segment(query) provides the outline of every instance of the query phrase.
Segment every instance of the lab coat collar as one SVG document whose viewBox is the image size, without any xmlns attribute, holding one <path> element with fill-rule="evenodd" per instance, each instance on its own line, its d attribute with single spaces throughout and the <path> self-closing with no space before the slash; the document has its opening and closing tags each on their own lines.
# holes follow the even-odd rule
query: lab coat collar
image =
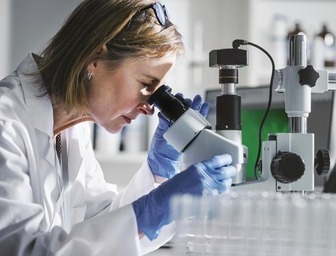
<svg viewBox="0 0 336 256">
<path fill-rule="evenodd" d="M 56 164 L 55 159 L 55 153 L 53 150 L 54 133 L 53 132 L 53 110 L 51 102 L 49 96 L 41 96 L 41 92 L 40 88 L 43 88 L 43 81 L 41 77 L 38 73 L 38 67 L 35 58 L 41 58 L 31 52 L 22 62 L 18 67 L 16 71 L 21 83 L 26 105 L 27 111 L 31 119 L 31 123 L 35 130 L 41 131 L 47 138 L 46 143 L 49 145 L 45 145 L 44 150 L 45 158 L 53 167 Z M 31 75 L 32 73 L 37 75 Z M 41 141 L 42 137 L 39 138 Z"/>
<path fill-rule="evenodd" d="M 31 52 L 22 62 L 17 68 L 17 72 L 21 82 L 27 107 L 27 110 L 31 118 L 32 123 L 35 128 L 47 134 L 51 137 L 53 137 L 53 111 L 51 103 L 49 96 L 41 96 L 41 92 L 40 88 L 43 88 L 43 80 L 39 74 L 35 75 L 30 75 L 31 73 L 35 73 L 39 70 L 36 62 L 34 58 L 41 58 Z"/>
</svg>

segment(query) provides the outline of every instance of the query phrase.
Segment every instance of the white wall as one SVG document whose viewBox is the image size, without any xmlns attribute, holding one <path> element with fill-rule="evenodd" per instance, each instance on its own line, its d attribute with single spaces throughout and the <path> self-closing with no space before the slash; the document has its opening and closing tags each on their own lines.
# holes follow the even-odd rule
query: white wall
<svg viewBox="0 0 336 256">
<path fill-rule="evenodd" d="M 248 12 L 247 6 L 249 1 L 245 0 L 161 0 L 166 5 L 171 21 L 176 24 L 183 37 L 186 48 L 186 53 L 179 61 L 169 81 L 173 87 L 187 94 L 203 93 L 204 88 L 213 88 L 218 86 L 218 68 L 209 68 L 209 52 L 215 49 L 230 48 L 234 39 L 247 37 L 247 30 L 246 23 Z M 246 72 L 241 70 L 243 78 Z"/>
<path fill-rule="evenodd" d="M 78 3 L 80 3 L 80 0 L 10 0 L 0 0 L 0 30 L 2 37 L 0 47 L 1 56 L 6 60 L 0 63 L 0 77 L 2 77 L 15 69 L 15 68 L 29 52 L 33 52 L 37 53 L 41 51 L 50 38 L 57 32 L 58 28 L 62 25 L 66 18 Z"/>
<path fill-rule="evenodd" d="M 0 5 L 0 36 L 1 34 L 0 41 L 0 54 L 1 58 L 0 65 L 0 79 L 2 79 L 9 71 L 8 65 L 9 59 L 9 45 L 10 37 L 9 39 L 10 29 L 10 23 L 9 19 L 10 15 L 10 0 L 1 0 Z"/>
</svg>

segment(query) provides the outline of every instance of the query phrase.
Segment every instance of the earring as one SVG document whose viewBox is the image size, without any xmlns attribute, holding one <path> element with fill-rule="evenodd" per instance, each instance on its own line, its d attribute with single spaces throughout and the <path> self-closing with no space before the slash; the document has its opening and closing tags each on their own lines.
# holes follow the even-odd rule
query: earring
<svg viewBox="0 0 336 256">
<path fill-rule="evenodd" d="M 90 80 L 91 80 L 92 76 L 93 78 L 93 73 L 92 72 L 88 72 L 87 75 L 87 79 Z"/>
</svg>

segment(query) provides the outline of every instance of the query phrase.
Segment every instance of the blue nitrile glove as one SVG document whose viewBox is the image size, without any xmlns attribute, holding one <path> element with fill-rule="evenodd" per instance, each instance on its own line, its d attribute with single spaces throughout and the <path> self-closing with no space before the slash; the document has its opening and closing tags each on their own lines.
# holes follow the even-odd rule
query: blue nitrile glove
<svg viewBox="0 0 336 256">
<path fill-rule="evenodd" d="M 196 196 L 215 194 L 225 192 L 231 186 L 232 180 L 231 178 L 236 175 L 236 171 L 235 167 L 230 165 L 232 159 L 230 155 L 225 154 L 216 156 L 202 162 L 196 163 L 185 170 L 177 174 L 172 178 L 166 181 L 146 195 L 133 202 L 133 207 L 136 217 L 139 231 L 143 232 L 150 240 L 155 239 L 164 225 L 168 224 L 172 221 L 170 216 L 169 201 L 174 195 L 181 194 L 190 194 Z"/>
<path fill-rule="evenodd" d="M 148 155 L 147 161 L 153 175 L 158 176 L 165 178 L 170 178 L 174 176 L 178 171 L 178 167 L 179 163 L 180 153 L 171 146 L 166 140 L 163 136 L 170 126 L 170 122 L 166 119 L 159 113 L 158 115 L 159 119 L 159 123 L 153 136 Z M 204 117 L 208 114 L 209 107 L 208 103 L 203 103 L 202 97 L 200 95 L 196 95 L 192 101 L 188 98 L 184 99 L 182 94 L 176 94 L 175 96 L 181 100 L 189 107 L 199 112 Z"/>
</svg>

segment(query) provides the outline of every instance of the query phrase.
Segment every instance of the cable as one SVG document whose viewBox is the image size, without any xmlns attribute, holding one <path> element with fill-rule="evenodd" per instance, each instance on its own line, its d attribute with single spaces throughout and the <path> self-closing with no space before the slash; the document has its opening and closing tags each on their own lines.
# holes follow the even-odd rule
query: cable
<svg viewBox="0 0 336 256">
<path fill-rule="evenodd" d="M 272 100 L 272 86 L 274 78 L 275 68 L 274 60 L 268 52 L 260 46 L 242 39 L 235 39 L 232 44 L 233 48 L 237 48 L 241 45 L 250 45 L 258 49 L 267 55 L 267 56 L 270 60 L 272 65 L 272 70 L 269 89 L 269 98 L 267 108 L 265 112 L 262 120 L 259 127 L 258 144 L 258 150 L 255 164 L 254 169 L 254 174 L 257 181 L 260 177 L 262 169 L 258 174 L 258 165 L 261 151 L 262 141 L 262 133 L 263 127 L 268 115 L 271 106 Z"/>
</svg>

